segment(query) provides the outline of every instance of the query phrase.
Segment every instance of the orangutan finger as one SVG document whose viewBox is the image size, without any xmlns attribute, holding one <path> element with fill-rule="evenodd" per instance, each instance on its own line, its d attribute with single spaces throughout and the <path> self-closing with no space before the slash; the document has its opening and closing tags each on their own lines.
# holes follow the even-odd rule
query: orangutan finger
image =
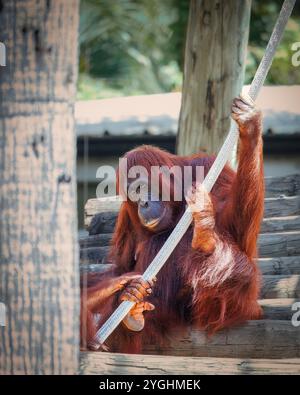
<svg viewBox="0 0 300 395">
<path fill-rule="evenodd" d="M 138 302 L 132 310 L 133 313 L 138 312 L 142 313 L 144 310 L 144 304 L 143 302 L 139 302 L 139 304 Z"/>
<path fill-rule="evenodd" d="M 249 107 L 254 107 L 255 105 L 255 103 L 251 97 L 247 94 L 244 93 L 242 94 L 238 97 L 243 103 Z"/>
<path fill-rule="evenodd" d="M 138 307 L 140 308 L 136 308 L 132 309 L 132 311 L 130 313 L 131 316 L 135 317 L 141 315 L 143 313 L 144 309 L 143 307 Z"/>
<path fill-rule="evenodd" d="M 140 278 L 140 275 L 136 274 L 131 275 L 121 276 L 121 280 L 120 278 L 119 284 L 124 286 L 125 285 L 129 282 L 136 279 Z"/>
<path fill-rule="evenodd" d="M 143 296 L 143 297 L 147 296 L 152 293 L 152 291 L 150 287 L 148 285 L 148 288 L 144 288 L 146 287 L 140 283 L 138 283 L 134 282 L 130 283 L 129 287 L 132 287 L 138 290 Z"/>
<path fill-rule="evenodd" d="M 126 291 L 126 292 L 123 293 L 120 298 L 121 301 L 130 301 L 135 303 L 139 303 L 140 302 L 138 298 L 134 295 Z"/>
<path fill-rule="evenodd" d="M 130 284 L 130 286 L 132 286 L 139 290 L 141 292 L 146 296 L 147 294 L 147 290 L 151 288 L 153 285 L 152 280 L 151 282 L 146 281 L 141 278 L 133 280 Z"/>
<path fill-rule="evenodd" d="M 145 296 L 144 294 L 136 289 L 136 287 L 127 286 L 126 291 L 133 295 L 141 302 L 142 302 Z"/>
<path fill-rule="evenodd" d="M 232 112 L 235 114 L 241 114 L 242 112 L 242 111 L 239 107 L 233 106 L 232 107 Z"/>
<path fill-rule="evenodd" d="M 137 279 L 134 279 L 130 285 L 136 284 L 134 285 L 137 285 L 138 284 L 142 286 L 146 289 L 150 287 L 149 283 L 146 281 L 141 277 Z"/>
</svg>

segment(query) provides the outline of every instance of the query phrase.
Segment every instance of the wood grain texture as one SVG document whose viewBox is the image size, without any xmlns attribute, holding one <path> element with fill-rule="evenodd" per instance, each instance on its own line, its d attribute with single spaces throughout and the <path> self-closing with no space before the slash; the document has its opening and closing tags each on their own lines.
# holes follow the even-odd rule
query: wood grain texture
<svg viewBox="0 0 300 395">
<path fill-rule="evenodd" d="M 265 185 L 266 197 L 276 197 L 284 195 L 289 196 L 300 195 L 300 174 L 294 174 L 290 175 L 277 177 L 265 177 Z"/>
<path fill-rule="evenodd" d="M 264 218 L 261 225 L 260 232 L 263 233 L 281 232 L 286 231 L 299 230 L 300 228 L 300 215 L 294 215 L 296 216 L 276 217 Z"/>
<path fill-rule="evenodd" d="M 282 217 L 296 215 L 300 214 L 300 195 L 294 196 L 286 196 L 270 198 L 265 198 L 264 213 L 264 218 L 274 217 L 278 217 L 278 216 Z"/>
<path fill-rule="evenodd" d="M 258 265 L 262 275 L 285 275 L 300 274 L 300 256 L 296 256 L 292 257 L 265 258 L 263 258 L 258 260 Z M 91 272 L 97 272 L 97 271 L 101 272 L 105 271 L 105 267 L 109 268 L 111 266 L 105 262 L 107 261 L 105 259 L 101 265 L 94 263 L 84 263 L 84 261 L 81 261 L 80 269 L 84 271 Z"/>
<path fill-rule="evenodd" d="M 260 304 L 263 310 L 263 318 L 269 320 L 291 320 L 293 315 L 296 312 L 292 310 L 293 304 L 299 299 L 291 298 L 283 298 L 281 299 L 265 299 L 259 300 L 259 304 Z"/>
<path fill-rule="evenodd" d="M 300 274 L 300 256 L 293 256 L 289 257 L 284 257 L 266 258 L 262 258 L 258 260 L 258 264 L 262 274 L 271 275 L 277 275 L 296 274 Z"/>
<path fill-rule="evenodd" d="M 259 258 L 274 258 L 298 256 L 300 255 L 300 231 L 295 231 L 291 232 L 269 233 L 260 235 L 258 240 Z M 103 237 L 99 235 L 101 237 L 92 236 L 92 240 L 90 240 L 90 236 L 86 238 L 86 241 L 81 240 L 80 259 L 81 263 L 87 264 L 104 263 L 106 262 L 107 255 L 109 251 L 109 237 Z M 290 260 L 286 259 L 285 262 L 297 264 L 298 260 Z"/>
<path fill-rule="evenodd" d="M 201 151 L 209 153 L 217 153 L 221 146 L 229 129 L 230 123 L 230 111 L 233 98 L 239 94 L 242 88 L 250 18 L 251 1 L 245 1 L 229 0 L 225 3 L 214 0 L 205 0 L 201 1 L 191 0 L 185 52 L 184 77 L 182 95 L 182 102 L 179 123 L 179 132 L 177 136 L 177 152 L 181 155 L 189 155 Z"/>
<path fill-rule="evenodd" d="M 79 355 L 79 288 L 76 208 L 75 141 L 73 114 L 73 103 L 76 90 L 77 60 L 78 0 L 15 0 L 1 2 L 0 23 L 1 28 L 0 39 L 7 46 L 7 66 L 0 68 L 0 200 L 1 204 L 0 229 L 1 238 L 0 299 L 7 307 L 7 326 L 0 328 L 0 374 L 73 374 L 77 372 Z"/>
<path fill-rule="evenodd" d="M 300 231 L 293 231 L 291 232 L 268 233 L 259 235 L 258 243 L 259 257 L 263 258 L 266 257 L 270 257 L 293 256 L 300 255 Z"/>
<path fill-rule="evenodd" d="M 276 274 L 268 275 L 262 275 L 262 279 L 261 290 L 260 295 L 261 299 L 269 299 L 292 298 L 300 298 L 300 274 L 286 274 L 280 275 Z M 83 263 L 80 265 L 82 273 L 86 272 L 95 273 L 103 273 L 114 266 L 110 264 L 88 263 Z M 95 262 L 95 259 L 91 259 L 92 262 Z M 299 273 L 299 268 L 297 268 L 297 272 Z"/>
<path fill-rule="evenodd" d="M 119 212 L 106 212 L 96 214 L 90 218 L 90 223 L 88 226 L 89 235 L 91 236 L 102 235 L 102 238 L 105 239 L 105 235 L 113 233 L 118 213 Z M 261 225 L 260 233 L 268 233 L 298 230 L 300 229 L 300 215 L 295 215 L 293 216 L 264 218 Z M 84 238 L 80 241 L 84 242 Z M 89 239 L 91 242 L 92 238 Z"/>
<path fill-rule="evenodd" d="M 156 344 L 145 346 L 144 353 L 149 354 L 187 356 L 203 357 L 201 356 L 212 357 L 249 358 L 300 358 L 300 343 L 299 328 L 292 326 L 291 321 L 268 320 L 261 320 L 259 321 L 250 321 L 239 327 L 233 328 L 219 332 L 209 339 L 203 332 L 194 328 L 187 328 L 185 332 L 174 329 L 169 336 L 169 342 L 162 347 Z"/>
<path fill-rule="evenodd" d="M 265 200 L 264 222 L 262 224 L 262 232 L 266 230 L 268 232 L 286 230 L 299 229 L 300 200 L 300 196 L 287 196 L 267 198 Z M 116 213 L 120 210 L 121 200 L 118 196 L 109 198 L 90 199 L 86 202 L 85 209 L 85 225 L 91 232 L 91 234 L 104 233 L 111 233 L 116 219 Z"/>
<path fill-rule="evenodd" d="M 254 359 L 228 358 L 200 357 L 185 357 L 149 355 L 137 355 L 95 352 L 82 352 L 80 359 L 80 375 L 94 375 L 105 374 L 110 375 L 114 374 L 127 375 L 185 375 L 189 374 L 196 375 L 222 375 L 226 374 L 231 375 L 278 375 L 282 374 L 293 375 L 300 374 L 300 359 Z"/>
<path fill-rule="evenodd" d="M 261 299 L 286 298 L 300 298 L 300 275 L 263 275 L 262 278 L 262 283 L 260 295 Z"/>
</svg>

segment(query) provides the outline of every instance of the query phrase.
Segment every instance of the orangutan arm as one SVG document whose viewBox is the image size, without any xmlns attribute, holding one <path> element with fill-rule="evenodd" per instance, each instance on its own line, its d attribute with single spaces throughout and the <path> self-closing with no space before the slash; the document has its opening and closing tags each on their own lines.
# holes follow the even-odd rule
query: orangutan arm
<svg viewBox="0 0 300 395">
<path fill-rule="evenodd" d="M 194 226 L 193 236 L 192 243 L 192 248 L 198 251 L 202 252 L 206 254 L 212 254 L 216 247 L 216 245 L 219 240 L 218 236 L 215 231 L 215 217 L 213 205 L 211 199 L 209 195 L 203 186 L 199 184 L 190 191 L 186 197 L 186 200 L 189 206 L 192 211 Z"/>
<path fill-rule="evenodd" d="M 264 185 L 262 144 L 262 117 L 261 112 L 256 109 L 253 104 L 243 98 L 238 98 L 234 100 L 232 108 L 232 116 L 238 124 L 240 137 L 239 141 L 238 168 L 228 203 L 224 210 L 222 222 L 228 227 L 233 234 L 241 250 L 245 252 L 247 256 L 251 258 L 256 255 L 256 244 L 262 218 L 263 214 L 264 194 Z"/>
</svg>

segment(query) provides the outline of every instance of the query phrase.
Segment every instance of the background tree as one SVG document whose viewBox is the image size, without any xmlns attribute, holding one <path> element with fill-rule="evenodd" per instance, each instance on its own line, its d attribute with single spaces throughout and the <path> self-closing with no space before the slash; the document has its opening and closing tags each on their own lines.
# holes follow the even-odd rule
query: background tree
<svg viewBox="0 0 300 395">
<path fill-rule="evenodd" d="M 0 224 L 0 301 L 6 305 L 6 327 L 0 327 L 0 374 L 65 374 L 77 373 L 79 346 L 78 320 L 79 312 L 76 200 L 75 157 L 75 141 L 73 115 L 73 100 L 75 93 L 77 69 L 78 0 L 12 0 L 1 2 L 0 17 L 0 41 L 6 45 L 7 65 L 0 68 L 0 205 L 1 209 Z"/>
<path fill-rule="evenodd" d="M 179 91 L 182 87 L 182 77 L 186 32 L 190 0 L 115 0 L 81 0 L 80 17 L 80 76 L 78 86 L 78 99 L 94 99 L 125 95 L 146 94 L 162 92 Z M 282 4 L 282 0 L 252 0 L 251 19 L 245 82 L 250 83 L 255 72 Z M 291 42 L 300 42 L 300 3 L 297 2 L 268 76 L 266 83 L 275 84 L 300 84 L 300 74 L 298 68 L 290 68 L 290 60 L 292 55 Z"/>
<path fill-rule="evenodd" d="M 205 0 L 201 1 L 191 0 L 186 43 L 184 75 L 182 94 L 182 100 L 177 141 L 177 150 L 179 154 L 186 155 L 202 151 L 209 153 L 217 153 L 220 148 L 229 129 L 230 123 L 230 108 L 232 100 L 241 90 L 243 84 L 246 53 L 248 37 L 251 5 L 251 1 L 230 0 L 226 2 L 221 2 L 217 0 Z"/>
</svg>

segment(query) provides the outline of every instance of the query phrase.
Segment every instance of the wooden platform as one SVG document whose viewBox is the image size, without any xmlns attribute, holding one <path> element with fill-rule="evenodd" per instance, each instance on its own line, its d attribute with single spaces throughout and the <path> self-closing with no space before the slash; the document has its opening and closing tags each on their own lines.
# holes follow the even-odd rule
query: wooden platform
<svg viewBox="0 0 300 395">
<path fill-rule="evenodd" d="M 295 311 L 291 308 L 296 301 L 300 302 L 300 175 L 286 177 L 266 178 L 265 216 L 259 239 L 259 264 L 263 280 L 260 298 L 264 313 L 263 319 L 259 321 L 250 321 L 241 326 L 220 332 L 210 339 L 202 332 L 194 328 L 188 328 L 184 334 L 173 331 L 170 335 L 169 344 L 162 349 L 153 344 L 143 351 L 148 355 L 132 355 L 88 352 L 82 353 L 81 373 L 154 374 L 190 373 L 207 374 L 229 373 L 228 374 L 300 373 L 300 326 L 294 326 L 291 320 Z M 80 238 L 81 271 L 105 271 L 111 266 L 106 263 L 107 252 L 120 205 L 118 197 L 109 199 L 92 199 L 87 202 L 85 209 L 85 223 L 90 233 L 89 237 Z"/>
</svg>

